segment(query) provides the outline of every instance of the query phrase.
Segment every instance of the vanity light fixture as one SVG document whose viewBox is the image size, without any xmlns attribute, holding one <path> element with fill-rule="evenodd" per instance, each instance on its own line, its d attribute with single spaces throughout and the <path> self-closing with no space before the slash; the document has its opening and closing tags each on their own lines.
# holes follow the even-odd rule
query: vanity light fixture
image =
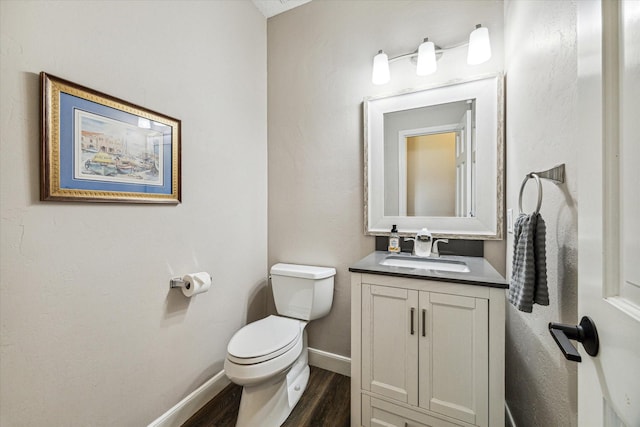
<svg viewBox="0 0 640 427">
<path fill-rule="evenodd" d="M 456 48 L 468 46 L 467 64 L 476 65 L 486 62 L 491 58 L 491 49 L 488 28 L 482 27 L 479 23 L 471 33 L 468 42 L 446 48 L 441 48 L 437 46 L 426 37 L 416 51 L 394 57 L 390 59 L 381 49 L 374 58 L 372 77 L 372 82 L 377 85 L 387 84 L 390 80 L 389 64 L 401 59 L 408 58 L 415 61 L 415 57 L 417 57 L 417 62 L 416 75 L 423 76 L 434 73 L 437 69 L 437 60 L 447 51 Z"/>
<path fill-rule="evenodd" d="M 418 57 L 417 61 L 416 74 L 419 76 L 425 76 L 434 73 L 437 69 L 437 62 L 435 48 L 435 43 L 428 41 L 428 38 L 425 38 L 418 48 Z"/>
<path fill-rule="evenodd" d="M 385 84 L 390 80 L 389 61 L 388 57 L 381 49 L 374 58 L 372 77 L 372 82 L 377 85 Z"/>
<path fill-rule="evenodd" d="M 471 65 L 475 65 L 483 63 L 487 61 L 491 58 L 491 48 L 488 27 L 482 27 L 479 23 L 474 31 L 472 31 L 469 38 L 469 46 L 468 50 L 467 63 Z"/>
</svg>

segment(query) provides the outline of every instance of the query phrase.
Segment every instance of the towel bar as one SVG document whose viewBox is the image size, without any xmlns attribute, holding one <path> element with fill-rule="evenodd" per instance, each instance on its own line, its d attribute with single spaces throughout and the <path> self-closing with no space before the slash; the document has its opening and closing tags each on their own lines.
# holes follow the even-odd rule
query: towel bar
<svg viewBox="0 0 640 427">
<path fill-rule="evenodd" d="M 538 214 L 541 207 L 542 201 L 543 190 L 540 178 L 551 180 L 556 184 L 564 183 L 565 179 L 565 164 L 560 164 L 548 170 L 540 172 L 531 172 L 526 175 L 521 185 L 518 204 L 519 208 L 519 213 L 523 213 L 522 204 L 522 196 L 527 182 L 530 178 L 534 178 L 536 180 L 538 188 L 538 196 L 536 208 L 534 213 Z"/>
</svg>

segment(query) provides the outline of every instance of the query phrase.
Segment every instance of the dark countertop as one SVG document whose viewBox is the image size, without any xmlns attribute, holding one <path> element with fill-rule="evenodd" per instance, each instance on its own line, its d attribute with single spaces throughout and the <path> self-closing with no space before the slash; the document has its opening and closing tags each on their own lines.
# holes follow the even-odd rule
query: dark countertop
<svg viewBox="0 0 640 427">
<path fill-rule="evenodd" d="M 442 259 L 440 260 L 463 261 L 469 268 L 471 272 L 454 272 L 403 267 L 387 266 L 379 264 L 389 255 L 411 258 L 419 258 L 412 255 L 404 253 L 400 254 L 391 254 L 385 251 L 376 251 L 362 259 L 349 268 L 350 272 L 377 274 L 418 279 L 441 281 L 502 288 L 508 288 L 508 283 L 503 276 L 498 273 L 484 257 L 448 256 L 443 255 L 439 258 L 432 258 L 435 260 Z"/>
</svg>

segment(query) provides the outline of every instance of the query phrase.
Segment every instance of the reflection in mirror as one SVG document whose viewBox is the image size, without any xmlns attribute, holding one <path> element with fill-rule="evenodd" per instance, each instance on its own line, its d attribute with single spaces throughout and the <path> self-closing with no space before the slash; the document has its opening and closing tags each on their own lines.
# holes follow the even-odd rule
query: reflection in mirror
<svg viewBox="0 0 640 427">
<path fill-rule="evenodd" d="M 501 239 L 503 224 L 503 110 L 502 75 L 495 75 L 456 82 L 417 91 L 405 91 L 398 94 L 366 98 L 364 104 L 365 136 L 365 234 L 387 235 L 393 224 L 397 224 L 402 235 L 411 235 L 426 226 L 434 236 L 471 239 Z"/>
<path fill-rule="evenodd" d="M 474 100 L 471 99 L 434 106 L 384 113 L 384 132 L 385 216 L 427 216 L 456 217 L 474 216 L 474 204 L 475 198 L 474 181 L 475 165 Z"/>
</svg>

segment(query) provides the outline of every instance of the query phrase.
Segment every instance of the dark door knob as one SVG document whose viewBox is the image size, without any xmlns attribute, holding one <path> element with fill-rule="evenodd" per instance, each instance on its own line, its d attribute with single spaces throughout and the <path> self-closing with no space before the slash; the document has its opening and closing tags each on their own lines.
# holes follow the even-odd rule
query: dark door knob
<svg viewBox="0 0 640 427">
<path fill-rule="evenodd" d="M 581 356 L 570 340 L 575 340 L 582 343 L 585 350 L 590 356 L 595 356 L 598 354 L 599 346 L 598 334 L 594 323 L 588 316 L 583 316 L 579 325 L 569 325 L 551 322 L 549 324 L 549 330 L 552 336 L 564 355 L 566 359 L 577 362 L 581 362 Z"/>
</svg>

